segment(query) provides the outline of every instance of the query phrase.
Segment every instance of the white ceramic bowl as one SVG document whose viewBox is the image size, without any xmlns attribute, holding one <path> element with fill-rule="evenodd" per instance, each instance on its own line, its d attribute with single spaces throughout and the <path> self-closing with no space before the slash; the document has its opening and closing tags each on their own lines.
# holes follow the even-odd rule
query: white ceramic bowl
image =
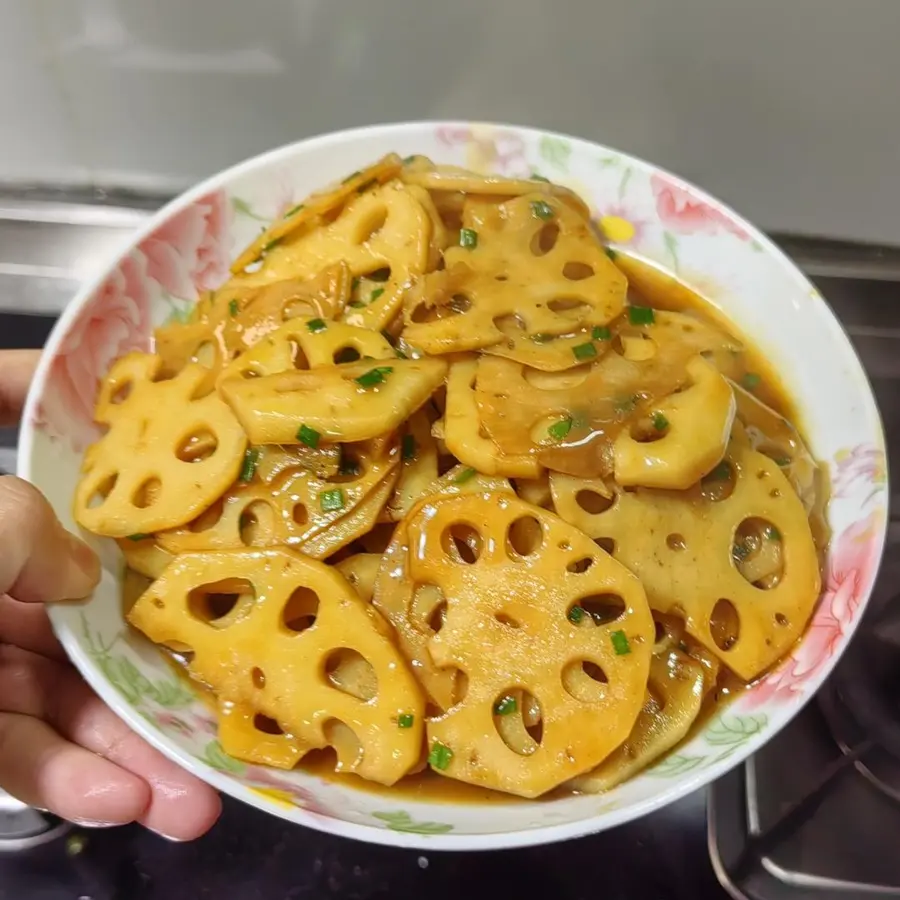
<svg viewBox="0 0 900 900">
<path fill-rule="evenodd" d="M 827 516 L 832 532 L 822 595 L 806 635 L 782 665 L 713 717 L 685 744 L 638 777 L 603 795 L 481 806 L 418 802 L 404 795 L 375 794 L 299 772 L 287 773 L 240 763 L 223 755 L 211 714 L 182 684 L 151 645 L 126 629 L 120 609 L 121 557 L 114 542 L 89 537 L 105 563 L 102 582 L 89 602 L 53 608 L 52 622 L 68 654 L 93 688 L 133 728 L 164 753 L 217 788 L 270 813 L 315 829 L 378 843 L 434 849 L 488 849 L 544 843 L 603 830 L 655 810 L 721 775 L 760 747 L 791 719 L 822 683 L 855 630 L 876 577 L 886 526 L 887 485 L 882 425 L 866 377 L 844 333 L 816 289 L 766 237 L 724 205 L 676 177 L 645 162 L 589 142 L 526 128 L 466 123 L 415 123 L 365 128 L 315 138 L 268 153 L 215 176 L 166 206 L 68 307 L 51 336 L 29 400 L 22 434 L 19 473 L 44 491 L 66 527 L 75 528 L 70 509 L 83 449 L 98 434 L 91 417 L 99 378 L 119 354 L 149 347 L 153 327 L 190 309 L 199 290 L 215 288 L 226 278 L 230 260 L 260 229 L 315 190 L 390 151 L 425 154 L 435 160 L 514 177 L 538 173 L 574 188 L 588 201 L 612 244 L 661 265 L 715 303 L 774 360 L 798 406 L 814 453 L 829 470 L 832 494 Z"/>
</svg>

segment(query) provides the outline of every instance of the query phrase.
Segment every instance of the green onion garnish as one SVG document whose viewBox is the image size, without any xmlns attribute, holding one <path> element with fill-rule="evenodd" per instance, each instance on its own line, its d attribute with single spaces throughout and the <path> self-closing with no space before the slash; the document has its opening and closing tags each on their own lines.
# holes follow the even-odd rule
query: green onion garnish
<svg viewBox="0 0 900 900">
<path fill-rule="evenodd" d="M 652 423 L 655 430 L 660 431 L 664 431 L 669 425 L 669 421 L 663 413 L 659 412 L 655 412 L 652 417 Z"/>
<path fill-rule="evenodd" d="M 237 316 L 239 312 L 239 304 L 236 298 L 229 301 L 228 307 L 230 315 L 233 317 Z"/>
<path fill-rule="evenodd" d="M 531 336 L 531 340 L 536 343 L 545 343 L 553 340 L 555 336 L 544 333 L 537 333 Z"/>
<path fill-rule="evenodd" d="M 281 243 L 282 238 L 275 238 L 263 245 L 262 249 L 262 253 L 265 254 Z"/>
<path fill-rule="evenodd" d="M 407 434 L 403 436 L 402 443 L 402 458 L 405 460 L 412 460 L 416 458 L 417 448 L 415 437 L 411 434 Z"/>
<path fill-rule="evenodd" d="M 348 175 L 347 177 L 342 180 L 342 184 L 345 184 L 349 182 L 362 174 L 362 170 L 357 170 Z"/>
<path fill-rule="evenodd" d="M 786 457 L 777 457 L 772 460 L 780 467 L 785 467 L 790 466 L 791 462 L 790 458 Z"/>
<path fill-rule="evenodd" d="M 764 533 L 766 538 L 773 541 L 781 539 L 781 535 L 777 528 L 771 525 L 764 528 Z"/>
<path fill-rule="evenodd" d="M 731 474 L 731 469 L 727 462 L 722 461 L 708 473 L 705 480 L 714 481 L 724 481 L 729 479 Z"/>
<path fill-rule="evenodd" d="M 638 399 L 639 399 L 637 395 L 633 395 L 629 397 L 618 398 L 614 402 L 614 408 L 617 413 L 622 414 L 628 414 L 632 412 L 637 404 Z"/>
<path fill-rule="evenodd" d="M 554 209 L 545 201 L 541 200 L 531 201 L 530 205 L 533 215 L 545 221 L 546 221 L 554 217 Z"/>
<path fill-rule="evenodd" d="M 402 159 L 402 164 L 407 165 L 416 159 L 417 154 L 412 154 Z"/>
<path fill-rule="evenodd" d="M 398 718 L 398 728 L 407 729 L 412 727 L 414 722 L 414 715 L 410 713 L 403 713 Z"/>
<path fill-rule="evenodd" d="M 363 388 L 373 387 L 383 383 L 387 375 L 393 373 L 393 367 L 387 366 L 380 366 L 372 369 L 355 378 L 355 382 Z"/>
<path fill-rule="evenodd" d="M 128 536 L 128 540 L 135 542 L 143 541 L 149 538 L 150 536 L 149 534 L 141 533 L 136 533 Z"/>
<path fill-rule="evenodd" d="M 259 451 L 256 447 L 246 450 L 239 477 L 240 482 L 248 483 L 253 479 L 258 461 Z"/>
<path fill-rule="evenodd" d="M 609 247 L 605 247 L 605 252 L 609 259 L 613 261 L 617 258 L 617 252 L 613 249 Z"/>
<path fill-rule="evenodd" d="M 584 609 L 578 606 L 573 606 L 569 611 L 567 615 L 568 620 L 574 624 L 579 624 L 583 619 L 585 615 Z"/>
<path fill-rule="evenodd" d="M 305 207 L 303 203 L 299 203 L 290 209 L 284 214 L 284 218 L 288 218 L 294 215 Z"/>
<path fill-rule="evenodd" d="M 761 381 L 761 377 L 758 373 L 747 372 L 742 379 L 742 385 L 748 390 L 753 390 L 758 387 Z"/>
<path fill-rule="evenodd" d="M 351 293 L 355 291 L 358 287 L 360 283 L 361 279 L 358 277 L 354 277 L 351 282 Z"/>
<path fill-rule="evenodd" d="M 439 741 L 435 741 L 432 745 L 428 757 L 428 763 L 436 769 L 443 771 L 447 769 L 453 757 L 453 753 L 450 748 Z"/>
<path fill-rule="evenodd" d="M 329 512 L 338 511 L 344 508 L 345 503 L 343 490 L 339 488 L 324 491 L 319 494 L 320 507 L 322 512 Z"/>
<path fill-rule="evenodd" d="M 634 325 L 646 325 L 653 324 L 655 320 L 654 310 L 650 307 L 630 306 L 628 311 L 630 323 Z"/>
<path fill-rule="evenodd" d="M 614 632 L 610 635 L 611 641 L 616 655 L 625 655 L 630 653 L 630 646 L 628 638 L 624 631 L 619 630 Z"/>
<path fill-rule="evenodd" d="M 371 292 L 369 300 L 370 304 L 371 303 L 375 302 L 380 296 L 384 294 L 385 290 L 384 288 L 377 288 Z"/>
<path fill-rule="evenodd" d="M 597 350 L 594 344 L 589 342 L 583 344 L 577 345 L 572 348 L 573 353 L 576 359 L 580 361 L 586 361 L 597 357 Z"/>
<path fill-rule="evenodd" d="M 318 447 L 321 435 L 318 431 L 304 424 L 299 427 L 296 436 L 299 442 L 310 448 L 315 449 Z"/>
<path fill-rule="evenodd" d="M 563 440 L 569 433 L 573 425 L 573 418 L 569 416 L 549 426 L 547 430 L 550 437 L 556 440 Z"/>
<path fill-rule="evenodd" d="M 452 480 L 454 484 L 462 484 L 473 478 L 477 473 L 475 468 L 468 467 L 459 472 Z"/>
<path fill-rule="evenodd" d="M 591 334 L 593 340 L 611 340 L 611 331 L 608 327 L 602 326 L 593 326 Z"/>
<path fill-rule="evenodd" d="M 530 178 L 531 180 L 540 181 L 546 183 L 550 183 L 550 180 L 536 172 L 532 172 Z"/>
<path fill-rule="evenodd" d="M 476 249 L 478 242 L 478 236 L 476 231 L 466 228 L 461 228 L 459 236 L 459 246 L 468 249 Z"/>
<path fill-rule="evenodd" d="M 327 328 L 326 322 L 320 318 L 316 318 L 307 322 L 307 328 L 312 333 L 319 333 Z"/>
<path fill-rule="evenodd" d="M 493 711 L 495 715 L 504 716 L 514 713 L 517 709 L 517 702 L 514 697 L 507 695 L 500 699 L 494 706 Z"/>
<path fill-rule="evenodd" d="M 360 309 L 365 307 L 366 304 L 358 300 L 351 300 L 348 305 L 352 308 Z"/>
</svg>

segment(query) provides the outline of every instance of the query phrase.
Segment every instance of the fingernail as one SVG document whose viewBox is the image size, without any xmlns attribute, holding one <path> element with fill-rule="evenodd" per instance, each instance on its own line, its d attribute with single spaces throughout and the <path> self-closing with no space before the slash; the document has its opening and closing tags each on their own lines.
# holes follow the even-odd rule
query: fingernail
<svg viewBox="0 0 900 900">
<path fill-rule="evenodd" d="M 120 822 L 112 822 L 100 820 L 96 820 L 74 817 L 68 820 L 73 824 L 79 827 L 90 828 L 109 828 L 124 824 Z"/>
<path fill-rule="evenodd" d="M 182 843 L 187 842 L 188 839 L 179 838 L 161 832 L 148 826 L 144 826 L 153 833 L 171 843 Z"/>
</svg>

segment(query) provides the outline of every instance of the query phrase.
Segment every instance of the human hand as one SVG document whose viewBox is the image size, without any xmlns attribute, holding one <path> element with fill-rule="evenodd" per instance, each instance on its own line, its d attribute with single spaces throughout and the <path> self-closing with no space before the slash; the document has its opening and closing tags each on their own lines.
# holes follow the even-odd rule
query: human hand
<svg viewBox="0 0 900 900">
<path fill-rule="evenodd" d="M 148 746 L 95 695 L 70 665 L 53 633 L 43 604 L 84 597 L 95 587 L 100 575 L 99 561 L 89 547 L 61 526 L 49 504 L 33 486 L 13 476 L 0 476 L 0 787 L 26 803 L 82 825 L 105 826 L 137 822 L 171 839 L 190 840 L 209 830 L 222 809 L 217 793 Z M 0 427 L 17 422 L 39 355 L 37 351 L 0 351 Z"/>
</svg>

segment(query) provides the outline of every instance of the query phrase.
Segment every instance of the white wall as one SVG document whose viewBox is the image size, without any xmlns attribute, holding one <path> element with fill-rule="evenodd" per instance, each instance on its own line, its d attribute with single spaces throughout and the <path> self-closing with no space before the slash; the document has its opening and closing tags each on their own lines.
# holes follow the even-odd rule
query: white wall
<svg viewBox="0 0 900 900">
<path fill-rule="evenodd" d="M 590 137 L 660 162 L 719 194 L 766 228 L 900 244 L 900 52 L 900 3 L 895 0 L 621 0 L 279 0 L 0 0 L 0 179 L 85 182 L 167 190 L 181 186 L 243 157 L 302 136 L 349 125 L 420 117 L 473 117 L 541 125 Z"/>
</svg>

